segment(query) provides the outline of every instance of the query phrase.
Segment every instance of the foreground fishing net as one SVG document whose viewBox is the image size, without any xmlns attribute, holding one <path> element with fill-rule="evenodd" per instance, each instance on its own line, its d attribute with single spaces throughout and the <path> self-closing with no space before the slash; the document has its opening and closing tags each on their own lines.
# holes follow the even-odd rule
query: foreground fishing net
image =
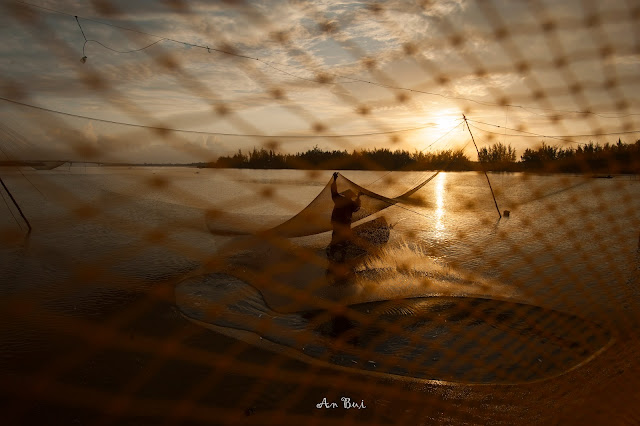
<svg viewBox="0 0 640 426">
<path fill-rule="evenodd" d="M 3 65 L 0 88 L 0 193 L 6 205 L 0 217 L 0 406 L 6 424 L 635 424 L 639 422 L 640 216 L 640 133 L 637 74 L 640 12 L 634 3 L 465 1 L 352 3 L 336 2 L 168 2 L 140 5 L 113 1 L 28 3 L 10 0 L 2 4 Z M 361 193 L 361 208 L 353 214 L 349 242 L 332 248 L 332 174 L 337 170 L 337 192 Z"/>
</svg>

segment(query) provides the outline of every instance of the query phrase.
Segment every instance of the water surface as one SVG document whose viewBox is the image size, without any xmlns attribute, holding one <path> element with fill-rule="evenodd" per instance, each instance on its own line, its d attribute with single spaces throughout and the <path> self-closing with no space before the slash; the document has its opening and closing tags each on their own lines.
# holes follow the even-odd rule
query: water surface
<svg viewBox="0 0 640 426">
<path fill-rule="evenodd" d="M 428 298 L 414 301 L 412 319 L 438 311 L 418 308 L 436 297 L 493 303 L 495 316 L 461 316 L 457 307 L 442 311 L 447 323 L 420 323 L 432 343 L 426 349 L 404 343 L 410 332 L 376 340 L 375 323 L 358 328 L 357 346 L 344 337 L 345 352 L 335 351 L 328 357 L 318 352 L 332 344 L 330 317 L 269 312 L 308 330 L 322 343 L 298 348 L 305 354 L 354 371 L 379 369 L 385 362 L 349 352 L 359 345 L 389 361 L 397 349 L 406 362 L 417 347 L 425 357 L 413 371 L 401 362 L 384 367 L 390 375 L 465 382 L 504 383 L 556 377 L 574 368 L 589 370 L 580 364 L 609 343 L 638 329 L 640 298 L 637 285 L 640 220 L 640 179 L 627 176 L 602 179 L 557 175 L 490 174 L 500 209 L 512 211 L 509 218 L 499 219 L 484 176 L 476 173 L 441 173 L 417 194 L 419 203 L 388 208 L 385 213 L 394 225 L 388 253 L 360 268 L 360 297 L 369 290 L 395 300 L 412 295 Z M 191 343 L 172 333 L 186 328 L 183 316 L 207 320 L 176 305 L 175 287 L 212 274 L 221 249 L 234 241 L 231 237 L 210 234 L 204 216 L 212 210 L 254 217 L 256 221 L 294 215 L 314 198 L 330 178 L 332 172 L 221 170 L 182 168 L 64 167 L 50 171 L 2 170 L 3 177 L 35 229 L 26 240 L 6 207 L 0 217 L 3 244 L 0 253 L 2 313 L 2 368 L 7 374 L 66 381 L 116 392 L 157 352 L 135 344 L 140 337 Z M 398 195 L 432 173 L 343 172 L 350 180 L 386 196 Z M 282 346 L 294 346 L 285 334 L 248 327 L 246 322 L 217 322 L 228 330 L 249 330 Z M 226 348 L 236 347 L 219 330 L 202 336 L 198 344 L 224 356 Z M 325 234 L 291 240 L 292 244 L 320 254 L 331 237 Z M 477 354 L 483 362 L 476 370 L 471 363 L 449 362 L 458 351 Z M 161 369 L 173 385 L 164 391 L 171 398 L 191 385 Z M 247 357 L 260 363 L 264 356 L 261 348 L 252 344 L 246 346 Z M 94 325 L 117 333 L 103 341 L 95 340 Z M 535 323 L 522 328 L 520 312 L 529 312 Z M 129 373 L 111 383 L 103 379 L 116 370 Z M 232 305 L 203 297 L 202 301 L 227 310 Z M 153 392 L 141 378 L 135 392 Z M 497 314 L 514 311 L 517 315 L 497 321 Z M 105 350 L 122 350 L 130 355 L 107 355 Z M 242 380 L 228 379 L 242 392 Z M 366 299 L 355 310 L 366 313 Z M 401 322 L 402 327 L 416 327 L 415 322 Z M 93 358 L 99 367 L 84 364 Z M 483 343 L 490 353 L 481 353 Z M 505 360 L 494 354 L 509 354 Z"/>
</svg>

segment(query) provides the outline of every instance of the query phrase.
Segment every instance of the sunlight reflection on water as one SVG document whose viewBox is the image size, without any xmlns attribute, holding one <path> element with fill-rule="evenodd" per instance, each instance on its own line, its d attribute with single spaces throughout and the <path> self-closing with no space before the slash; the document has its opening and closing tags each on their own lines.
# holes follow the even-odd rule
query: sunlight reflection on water
<svg viewBox="0 0 640 426">
<path fill-rule="evenodd" d="M 442 240 L 445 238 L 445 234 L 446 228 L 444 220 L 445 212 L 445 205 L 444 201 L 445 193 L 445 184 L 447 173 L 441 173 L 436 178 L 435 187 L 436 205 L 435 218 L 436 216 L 435 232 L 435 236 L 438 240 Z"/>
</svg>

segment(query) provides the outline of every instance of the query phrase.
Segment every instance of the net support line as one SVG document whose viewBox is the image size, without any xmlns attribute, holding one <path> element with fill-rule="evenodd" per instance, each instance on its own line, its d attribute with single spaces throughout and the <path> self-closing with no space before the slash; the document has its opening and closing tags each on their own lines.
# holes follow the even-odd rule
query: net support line
<svg viewBox="0 0 640 426">
<path fill-rule="evenodd" d="M 3 187 L 16 207 L 21 216 L 25 222 L 27 224 L 28 228 L 27 234 L 31 234 L 32 228 L 27 218 L 26 218 L 19 205 L 7 187 L 1 177 L 0 179 L 0 183 Z"/>
<path fill-rule="evenodd" d="M 487 173 L 483 166 L 482 168 L 488 183 L 493 199 L 496 208 L 500 219 L 502 218 L 502 215 L 498 206 L 498 204 Z M 474 145 L 478 154 L 478 159 L 480 164 L 482 164 L 482 161 L 480 161 L 480 153 L 468 123 L 466 116 L 463 113 L 463 117 L 465 124 L 466 124 L 472 139 Z"/>
</svg>

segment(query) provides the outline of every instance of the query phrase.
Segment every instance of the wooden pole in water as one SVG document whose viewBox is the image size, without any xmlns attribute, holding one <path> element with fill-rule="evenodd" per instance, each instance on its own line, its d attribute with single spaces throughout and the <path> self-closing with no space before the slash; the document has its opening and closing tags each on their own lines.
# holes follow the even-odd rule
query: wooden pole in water
<svg viewBox="0 0 640 426">
<path fill-rule="evenodd" d="M 486 171 L 482 166 L 484 174 L 487 180 L 494 202 L 496 208 L 500 218 L 502 218 L 502 215 L 498 206 L 492 187 Z M 480 153 L 468 123 L 466 117 L 463 113 L 463 118 L 470 134 L 475 147 L 478 154 L 478 159 L 480 163 Z"/>
<path fill-rule="evenodd" d="M 10 198 L 16 207 L 21 216 L 26 223 L 28 227 L 28 233 L 30 234 L 32 230 L 32 228 L 28 220 L 23 213 L 20 207 L 3 181 L 1 177 L 0 179 L 0 183 L 8 194 Z"/>
</svg>

